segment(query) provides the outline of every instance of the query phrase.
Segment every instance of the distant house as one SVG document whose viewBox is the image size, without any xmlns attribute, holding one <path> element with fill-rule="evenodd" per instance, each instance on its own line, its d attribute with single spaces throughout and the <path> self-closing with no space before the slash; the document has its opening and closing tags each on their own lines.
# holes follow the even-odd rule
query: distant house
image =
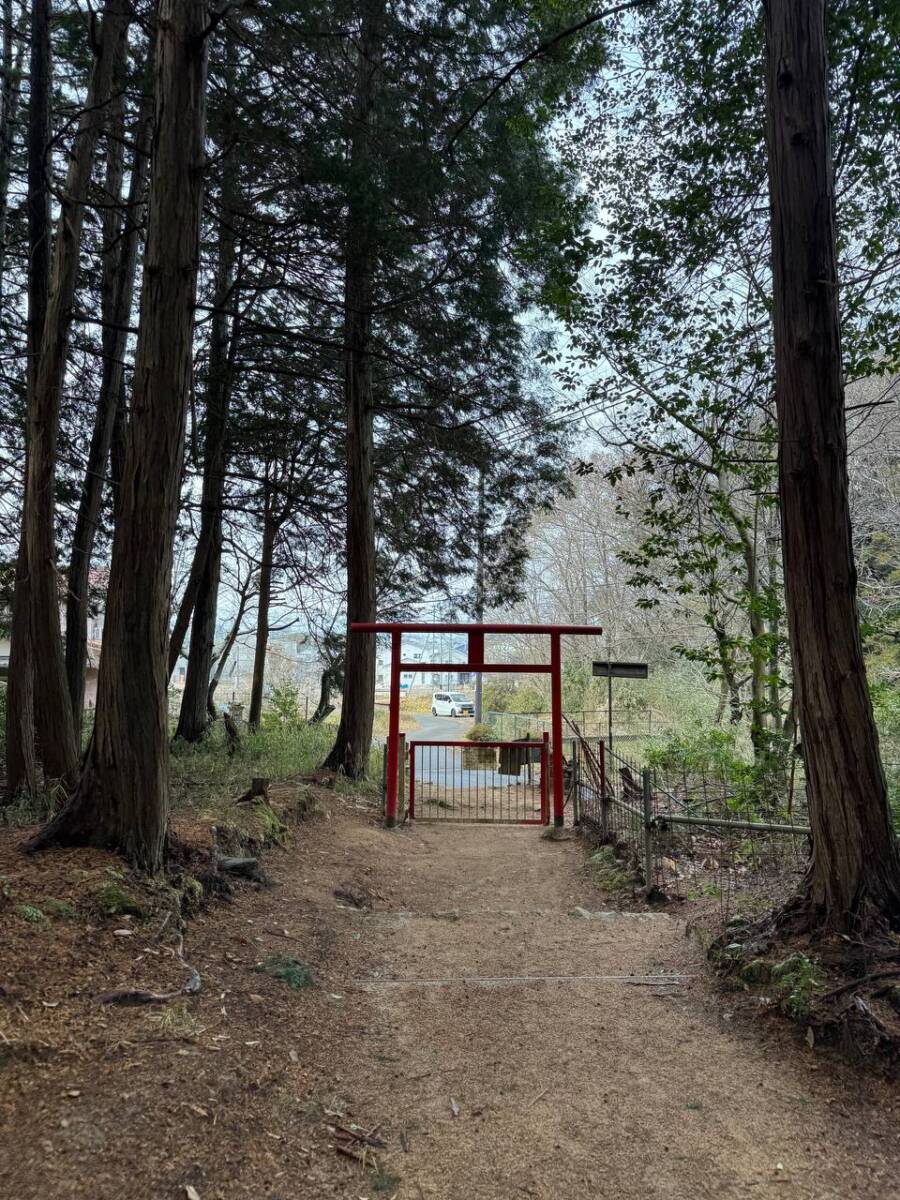
<svg viewBox="0 0 900 1200">
<path fill-rule="evenodd" d="M 403 647 L 404 661 L 410 663 L 444 661 L 451 663 L 455 661 L 465 662 L 468 652 L 467 638 L 463 635 L 429 634 L 404 634 Z M 471 680 L 468 672 L 442 672 L 429 670 L 426 664 L 420 672 L 404 672 L 401 678 L 401 690 L 405 692 L 466 685 Z M 376 650 L 376 691 L 387 691 L 390 686 L 391 653 L 389 643 L 379 644 Z"/>
<path fill-rule="evenodd" d="M 85 689 L 84 700 L 85 708 L 90 709 L 96 706 L 98 676 L 104 624 L 104 613 L 101 607 L 89 616 L 87 626 L 87 657 L 85 671 Z M 90 586 L 95 595 L 103 596 L 108 580 L 108 568 L 96 568 L 91 571 Z M 5 679 L 8 675 L 10 648 L 9 635 L 0 637 L 0 679 Z M 180 656 L 176 664 L 170 686 L 183 689 L 185 683 L 187 662 L 186 657 Z M 65 633 L 65 606 L 60 605 L 60 626 L 63 637 Z"/>
</svg>

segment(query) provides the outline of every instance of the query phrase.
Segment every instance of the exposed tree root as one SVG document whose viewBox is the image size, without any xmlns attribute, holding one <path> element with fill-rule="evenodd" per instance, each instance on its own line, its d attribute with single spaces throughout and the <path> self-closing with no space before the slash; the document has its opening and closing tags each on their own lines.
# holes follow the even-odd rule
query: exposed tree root
<svg viewBox="0 0 900 1200">
<path fill-rule="evenodd" d="M 758 1002 L 780 1010 L 803 1026 L 810 1044 L 825 1043 L 839 1047 L 848 1057 L 900 1059 L 900 937 L 884 913 L 870 908 L 852 923 L 853 933 L 830 930 L 822 924 L 821 913 L 803 893 L 753 926 L 736 920 L 712 945 L 708 954 L 731 988 L 755 994 Z"/>
<path fill-rule="evenodd" d="M 93 1002 L 97 1004 L 113 1004 L 121 1006 L 135 1006 L 154 1003 L 164 1003 L 186 995 L 197 994 L 201 989 L 201 978 L 198 971 L 183 958 L 183 936 L 178 934 L 174 953 L 179 962 L 189 973 L 189 978 L 181 988 L 168 992 L 156 992 L 140 989 L 118 989 L 95 996 Z"/>
</svg>

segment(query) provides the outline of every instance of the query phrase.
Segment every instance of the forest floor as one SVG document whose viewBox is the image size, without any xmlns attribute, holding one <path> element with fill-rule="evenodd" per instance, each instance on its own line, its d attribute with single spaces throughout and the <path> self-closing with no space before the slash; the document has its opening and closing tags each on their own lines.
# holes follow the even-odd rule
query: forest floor
<svg viewBox="0 0 900 1200">
<path fill-rule="evenodd" d="M 325 815 L 294 828 L 290 846 L 266 855 L 270 886 L 238 888 L 231 902 L 213 902 L 187 923 L 184 956 L 202 977 L 200 994 L 161 1005 L 125 1007 L 96 1003 L 96 995 L 116 987 L 178 988 L 186 977 L 152 902 L 112 856 L 96 851 L 57 851 L 28 859 L 17 849 L 23 834 L 0 830 L 0 879 L 4 892 L 0 970 L 0 1194 L 22 1200 L 157 1200 L 324 1197 L 473 1198 L 805 1198 L 897 1196 L 900 1179 L 900 1093 L 894 1083 L 811 1051 L 790 1028 L 761 1011 L 755 1018 L 716 989 L 701 947 L 685 933 L 684 914 L 616 912 L 592 882 L 579 841 L 548 841 L 536 829 L 429 825 L 387 833 L 360 797 L 322 790 Z"/>
</svg>

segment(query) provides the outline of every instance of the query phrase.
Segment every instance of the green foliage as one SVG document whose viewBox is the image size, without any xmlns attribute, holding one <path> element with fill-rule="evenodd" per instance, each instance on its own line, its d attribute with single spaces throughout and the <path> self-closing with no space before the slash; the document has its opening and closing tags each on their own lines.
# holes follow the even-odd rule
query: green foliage
<svg viewBox="0 0 900 1200">
<path fill-rule="evenodd" d="M 281 779 L 316 770 L 334 741 L 335 725 L 316 726 L 280 724 L 262 728 L 255 734 L 245 733 L 235 754 L 228 755 L 221 723 L 217 722 L 209 736 L 198 744 L 179 742 L 173 744 L 170 756 L 170 773 L 173 808 L 199 813 L 220 811 L 222 803 L 242 793 L 253 775 Z M 380 766 L 373 764 L 372 779 L 380 778 Z"/>
<path fill-rule="evenodd" d="M 547 711 L 549 706 L 549 691 L 536 683 L 530 682 L 517 686 L 508 680 L 486 680 L 483 690 L 483 703 L 485 711 L 517 713 L 524 713 L 538 711 Z"/>
<path fill-rule="evenodd" d="M 55 898 L 49 898 L 43 902 L 43 909 L 45 913 L 51 916 L 66 920 L 76 919 L 77 911 L 74 905 L 70 902 L 66 900 Z"/>
<path fill-rule="evenodd" d="M 795 953 L 774 966 L 771 973 L 772 979 L 780 995 L 782 1005 L 789 1014 L 797 1018 L 802 1018 L 808 1014 L 815 991 L 822 977 L 820 968 L 816 962 L 802 953 Z"/>
<path fill-rule="evenodd" d="M 744 815 L 787 816 L 791 747 L 781 738 L 772 735 L 766 739 L 766 750 L 750 759 L 739 751 L 737 733 L 733 728 L 697 727 L 672 734 L 646 752 L 647 765 L 656 771 L 662 785 L 672 791 L 682 779 L 707 781 L 714 786 L 714 795 L 719 787 L 725 804 L 735 812 Z"/>
<path fill-rule="evenodd" d="M 20 917 L 30 923 L 37 924 L 42 923 L 45 919 L 44 912 L 39 908 L 30 904 L 18 904 L 15 910 Z"/>
<path fill-rule="evenodd" d="M 14 796 L 10 802 L 0 807 L 0 823 L 13 827 L 22 827 L 42 823 L 53 817 L 65 800 L 65 789 L 59 784 L 41 784 L 35 792 L 30 794 L 22 792 Z"/>
<path fill-rule="evenodd" d="M 612 846 L 602 846 L 588 858 L 588 870 L 593 880 L 603 891 L 615 895 L 633 892 L 640 885 L 641 881 L 638 876 L 625 860 L 619 857 Z"/>
<path fill-rule="evenodd" d="M 475 742 L 485 742 L 495 740 L 496 734 L 490 725 L 482 723 L 472 725 L 465 735 L 465 739 Z"/>
<path fill-rule="evenodd" d="M 262 714 L 262 722 L 263 728 L 268 728 L 280 726 L 295 730 L 305 721 L 301 713 L 299 688 L 292 684 L 285 684 L 273 688 L 269 696 L 269 709 Z"/>
<path fill-rule="evenodd" d="M 299 990 L 312 986 L 314 979 L 312 971 L 304 964 L 295 958 L 283 956 L 270 956 L 253 968 L 255 972 L 265 974 L 288 985 L 293 990 Z"/>
<path fill-rule="evenodd" d="M 654 769 L 667 773 L 683 772 L 729 778 L 740 773 L 747 764 L 737 753 L 737 732 L 730 729 L 698 727 L 682 732 L 676 732 L 648 752 L 647 765 Z"/>
</svg>

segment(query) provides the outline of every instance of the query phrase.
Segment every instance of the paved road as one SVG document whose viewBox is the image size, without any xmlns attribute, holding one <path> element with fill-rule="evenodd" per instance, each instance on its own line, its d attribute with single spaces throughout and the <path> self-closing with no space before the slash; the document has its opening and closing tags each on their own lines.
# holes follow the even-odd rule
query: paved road
<svg viewBox="0 0 900 1200">
<path fill-rule="evenodd" d="M 406 736 L 408 742 L 415 741 L 454 741 L 463 740 L 473 723 L 471 718 L 436 717 L 429 714 L 416 714 L 416 719 L 420 727 L 418 730 L 408 732 Z"/>
<path fill-rule="evenodd" d="M 485 764 L 474 768 L 464 766 L 464 753 L 462 749 L 437 745 L 423 745 L 414 756 L 417 791 L 417 812 L 420 817 L 451 819 L 490 819 L 510 821 L 526 818 L 533 820 L 539 813 L 540 798 L 536 785 L 538 775 L 505 775 Z M 430 714 L 416 714 L 420 729 L 406 733 L 408 743 L 463 741 L 473 722 L 471 718 L 434 717 Z"/>
</svg>

